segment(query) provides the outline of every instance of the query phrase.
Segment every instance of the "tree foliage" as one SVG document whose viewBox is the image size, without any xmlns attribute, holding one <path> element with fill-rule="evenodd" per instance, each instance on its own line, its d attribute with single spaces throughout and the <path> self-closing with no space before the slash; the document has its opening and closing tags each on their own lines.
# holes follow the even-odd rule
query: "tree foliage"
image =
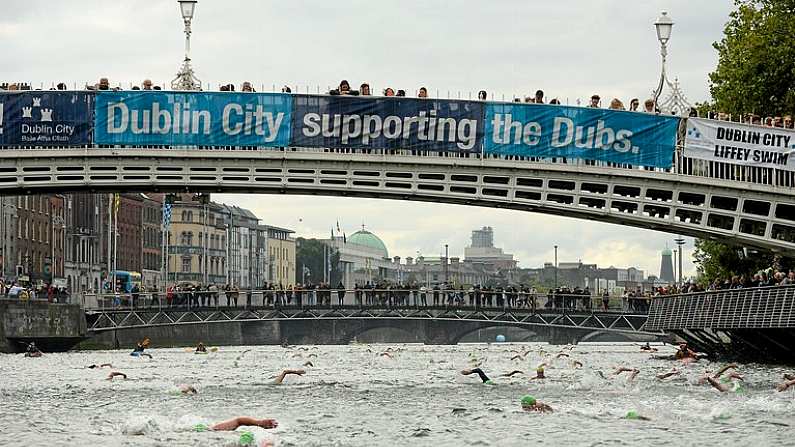
<svg viewBox="0 0 795 447">
<path fill-rule="evenodd" d="M 712 44 L 719 54 L 718 67 L 710 75 L 710 90 L 718 111 L 734 114 L 753 113 L 764 116 L 779 116 L 793 113 L 795 109 L 795 0 L 735 0 L 737 9 L 730 14 L 730 19 L 725 27 L 723 40 Z"/>
<path fill-rule="evenodd" d="M 309 271 L 305 277 L 306 283 L 317 284 L 322 283 L 324 278 L 324 253 L 329 254 L 327 250 L 330 250 L 331 277 L 330 284 L 335 287 L 340 281 L 342 277 L 342 273 L 340 269 L 340 255 L 338 250 L 327 247 L 321 240 L 313 239 L 297 238 L 296 243 L 296 278 L 294 282 L 304 284 L 304 276 L 302 270 L 305 266 Z"/>
<path fill-rule="evenodd" d="M 779 260 L 771 253 L 744 250 L 740 247 L 732 246 L 717 241 L 701 239 L 695 241 L 695 249 L 694 256 L 700 282 L 705 284 L 711 282 L 715 279 L 725 279 L 737 275 L 748 275 L 774 266 Z"/>
</svg>

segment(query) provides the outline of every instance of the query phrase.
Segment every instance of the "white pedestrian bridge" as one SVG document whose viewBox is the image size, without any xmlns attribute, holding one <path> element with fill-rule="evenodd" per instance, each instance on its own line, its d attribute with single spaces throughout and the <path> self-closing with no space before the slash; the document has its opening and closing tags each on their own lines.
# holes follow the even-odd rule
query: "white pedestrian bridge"
<svg viewBox="0 0 795 447">
<path fill-rule="evenodd" d="M 345 150 L 294 148 L 272 149 L 169 147 L 84 147 L 80 148 L 36 148 L 3 150 L 0 159 L 0 193 L 9 195 L 75 192 L 132 192 L 137 191 L 255 193 L 361 197 L 432 202 L 509 209 L 572 217 L 729 242 L 744 246 L 795 254 L 795 182 L 790 172 L 694 160 L 678 156 L 671 171 L 573 159 L 484 158 L 479 154 L 466 154 L 391 150 Z M 516 231 L 535 231 L 531 227 Z"/>
</svg>

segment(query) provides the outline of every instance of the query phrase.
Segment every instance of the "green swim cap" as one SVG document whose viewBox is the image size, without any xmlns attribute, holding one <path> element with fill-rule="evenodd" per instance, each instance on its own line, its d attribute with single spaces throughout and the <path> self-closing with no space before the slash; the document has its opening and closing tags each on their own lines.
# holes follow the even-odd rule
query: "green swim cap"
<svg viewBox="0 0 795 447">
<path fill-rule="evenodd" d="M 523 407 L 526 406 L 533 406 L 537 403 L 536 399 L 532 396 L 530 395 L 526 395 L 521 398 L 521 403 Z"/>
<path fill-rule="evenodd" d="M 626 414 L 625 419 L 627 419 L 634 420 L 639 418 L 639 414 L 635 410 L 631 410 Z"/>
<path fill-rule="evenodd" d="M 239 444 L 243 446 L 246 446 L 253 445 L 255 440 L 254 435 L 250 432 L 242 432 L 239 439 Z"/>
<path fill-rule="evenodd" d="M 201 432 L 208 431 L 209 429 L 209 427 L 207 425 L 203 424 L 199 423 L 201 424 L 197 424 L 194 426 L 194 430 L 197 432 Z"/>
<path fill-rule="evenodd" d="M 495 384 L 492 380 L 488 380 L 482 383 L 485 383 L 483 384 L 490 385 L 495 385 Z"/>
</svg>

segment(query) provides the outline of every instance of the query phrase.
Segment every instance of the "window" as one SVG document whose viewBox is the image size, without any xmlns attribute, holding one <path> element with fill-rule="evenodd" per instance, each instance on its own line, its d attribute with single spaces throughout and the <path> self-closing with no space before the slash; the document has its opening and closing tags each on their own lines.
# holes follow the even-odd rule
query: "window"
<svg viewBox="0 0 795 447">
<path fill-rule="evenodd" d="M 181 220 L 184 222 L 188 221 L 187 220 L 187 212 L 183 210 L 181 214 Z"/>
<path fill-rule="evenodd" d="M 185 273 L 190 273 L 191 271 L 191 257 L 187 256 L 189 257 L 183 257 L 182 260 L 182 272 Z"/>
<path fill-rule="evenodd" d="M 198 241 L 198 245 L 202 247 L 204 246 L 203 241 L 203 233 L 199 233 Z"/>
</svg>

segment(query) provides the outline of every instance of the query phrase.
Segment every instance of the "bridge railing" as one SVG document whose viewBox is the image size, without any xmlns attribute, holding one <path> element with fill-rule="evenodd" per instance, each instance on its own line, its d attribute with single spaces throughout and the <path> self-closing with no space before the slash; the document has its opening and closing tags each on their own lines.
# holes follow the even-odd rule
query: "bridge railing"
<svg viewBox="0 0 795 447">
<path fill-rule="evenodd" d="M 647 327 L 652 330 L 715 329 L 784 328 L 795 328 L 795 285 L 788 285 L 711 291 L 656 297 L 652 300 Z"/>
<path fill-rule="evenodd" d="M 474 291 L 455 289 L 422 291 L 414 289 L 369 289 L 306 289 L 215 291 L 148 292 L 134 293 L 96 294 L 87 293 L 81 296 L 81 305 L 88 312 L 147 310 L 190 310 L 280 308 L 320 308 L 349 307 L 387 309 L 451 308 L 473 310 L 513 310 L 522 309 L 534 312 L 549 311 L 564 313 L 602 312 L 647 314 L 651 298 L 644 297 L 630 298 L 610 298 L 607 302 L 600 296 L 576 294 L 489 291 L 478 293 Z"/>
</svg>

